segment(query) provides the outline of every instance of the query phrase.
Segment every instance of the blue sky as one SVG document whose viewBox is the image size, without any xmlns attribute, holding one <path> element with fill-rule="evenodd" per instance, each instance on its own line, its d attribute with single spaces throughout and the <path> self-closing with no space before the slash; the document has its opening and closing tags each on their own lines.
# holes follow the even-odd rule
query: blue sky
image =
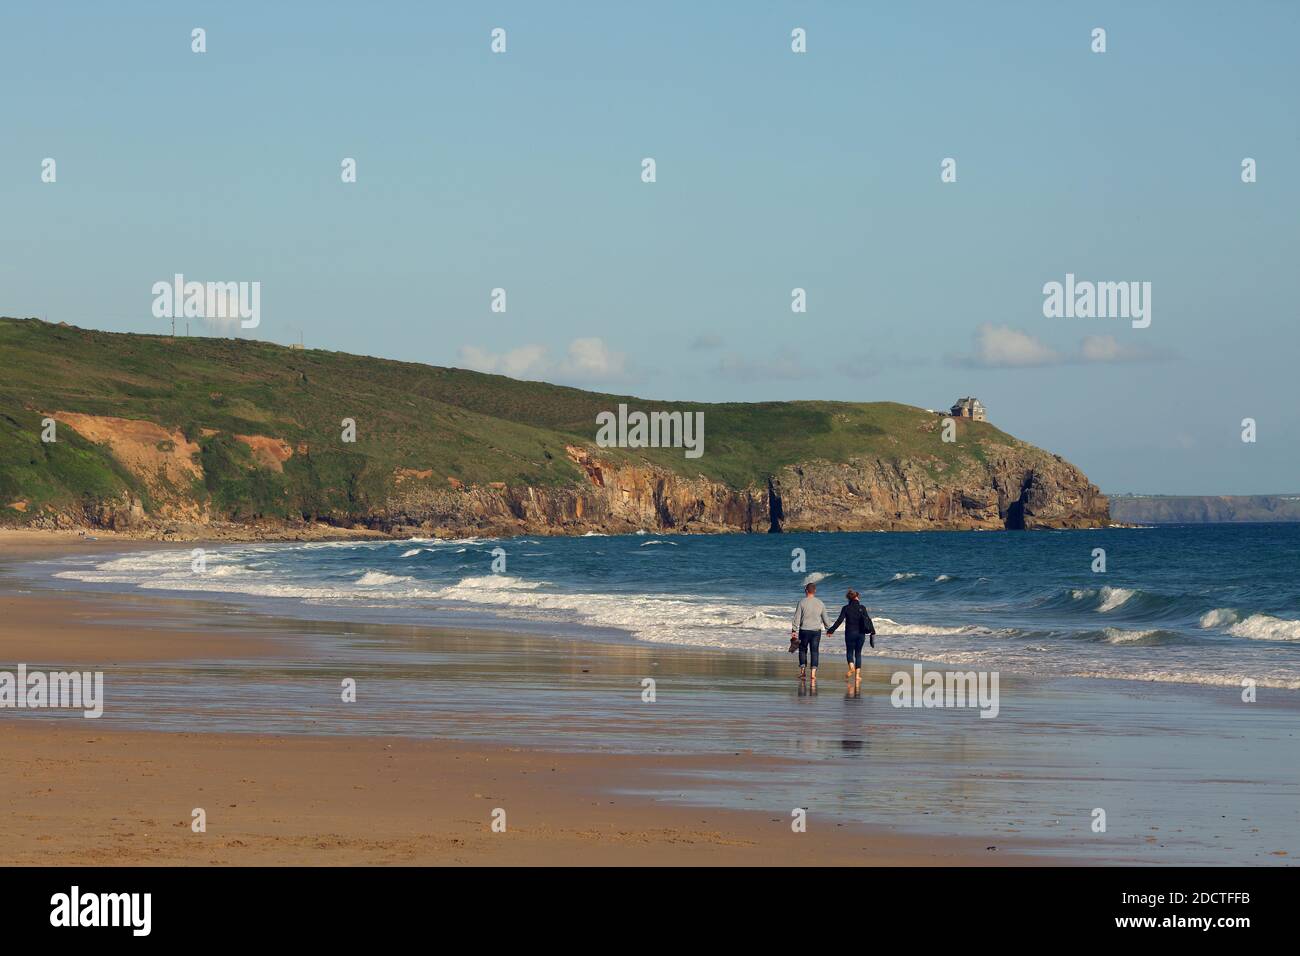
<svg viewBox="0 0 1300 956">
<path fill-rule="evenodd" d="M 261 282 L 263 339 L 439 364 L 467 366 L 654 398 L 752 401 L 778 399 L 892 400 L 937 408 L 974 393 L 1000 427 L 1070 458 L 1107 492 L 1256 493 L 1300 491 L 1300 404 L 1295 400 L 1300 201 L 1300 3 L 1159 3 L 409 3 L 64 3 L 9 5 L 0 14 L 0 314 L 35 315 L 113 331 L 164 331 L 151 312 L 153 283 L 170 277 Z M 1044 318 L 1042 286 L 1069 273 L 1088 280 L 1152 282 L 1152 322 Z M 790 52 L 792 28 L 807 29 L 808 53 Z M 792 288 L 807 289 L 808 313 L 790 312 Z M 940 183 L 940 160 L 957 160 L 957 183 Z M 358 182 L 340 182 L 342 158 L 357 159 Z M 490 53 L 492 28 L 507 30 L 507 53 Z M 191 28 L 207 30 L 207 53 L 191 53 Z M 1242 158 L 1258 161 L 1258 182 L 1241 183 Z M 1257 443 L 1239 440 L 1244 417 L 1258 420 Z M 488 310 L 495 287 L 507 289 L 507 313 Z M 1090 51 L 1092 28 L 1107 29 L 1107 52 Z M 43 158 L 57 160 L 57 183 L 40 182 Z M 642 158 L 656 159 L 657 182 L 641 182 Z"/>
</svg>

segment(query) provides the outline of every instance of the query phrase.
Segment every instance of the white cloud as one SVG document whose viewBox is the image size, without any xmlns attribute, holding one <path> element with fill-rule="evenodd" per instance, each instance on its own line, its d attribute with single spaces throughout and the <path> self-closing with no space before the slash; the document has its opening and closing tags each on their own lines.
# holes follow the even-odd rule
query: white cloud
<svg viewBox="0 0 1300 956">
<path fill-rule="evenodd" d="M 1088 335 L 1082 339 L 1077 351 L 1059 352 L 1027 332 L 1004 325 L 986 323 L 977 329 L 973 353 L 966 355 L 947 357 L 950 364 L 967 367 L 1002 368 L 1029 368 L 1078 363 L 1093 364 L 1150 361 L 1172 357 L 1170 353 L 1121 343 L 1112 335 Z"/>
<path fill-rule="evenodd" d="M 1153 360 L 1170 357 L 1167 353 L 1120 343 L 1113 335 L 1085 336 L 1081 343 L 1079 357 L 1082 362 L 1123 362 Z"/>
<path fill-rule="evenodd" d="M 461 347 L 460 360 L 465 367 L 478 371 L 502 374 L 512 377 L 523 377 L 533 374 L 540 374 L 546 363 L 546 347 L 539 345 L 525 345 L 502 354 L 497 354 L 473 345 Z"/>
<path fill-rule="evenodd" d="M 992 367 L 1033 367 L 1057 364 L 1063 360 L 1057 352 L 1028 333 L 1004 325 L 998 326 L 987 323 L 979 327 L 976 335 L 975 352 L 968 360 L 970 364 Z"/>
<path fill-rule="evenodd" d="M 1081 343 L 1080 356 L 1084 361 L 1097 361 L 1102 362 L 1113 361 L 1121 357 L 1121 347 L 1113 336 L 1085 336 Z"/>
<path fill-rule="evenodd" d="M 626 356 L 622 353 L 610 350 L 600 337 L 578 338 L 569 344 L 567 358 L 559 364 L 560 374 L 567 378 L 581 380 L 612 380 L 621 379 L 626 376 Z"/>
<path fill-rule="evenodd" d="M 501 374 L 516 378 L 545 379 L 580 382 L 618 381 L 629 377 L 625 353 L 613 351 L 598 337 L 577 338 L 568 345 L 565 356 L 557 361 L 552 359 L 546 346 L 538 344 L 523 345 L 504 353 L 496 353 L 478 346 L 468 345 L 460 349 L 459 360 L 464 367 L 479 371 Z"/>
</svg>

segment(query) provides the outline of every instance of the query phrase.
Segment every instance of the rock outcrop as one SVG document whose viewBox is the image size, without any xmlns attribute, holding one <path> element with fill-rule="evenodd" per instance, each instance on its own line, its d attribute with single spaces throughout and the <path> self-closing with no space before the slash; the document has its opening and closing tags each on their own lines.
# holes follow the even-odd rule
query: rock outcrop
<svg viewBox="0 0 1300 956">
<path fill-rule="evenodd" d="M 574 487 L 463 487 L 404 481 L 383 509 L 369 520 L 370 527 L 390 532 L 579 534 L 591 531 L 613 533 L 646 530 L 688 532 L 738 532 L 1072 528 L 1105 526 L 1109 520 L 1107 499 L 1078 469 L 1058 457 L 1038 452 L 991 456 L 982 469 L 971 468 L 949 478 L 934 472 L 922 461 L 869 459 L 786 467 L 760 485 L 739 489 L 705 478 L 685 478 L 649 465 L 632 465 L 600 459 L 587 449 L 569 446 L 569 457 L 581 467 L 587 483 Z"/>
<path fill-rule="evenodd" d="M 1076 528 L 1104 526 L 1110 522 L 1108 501 L 1080 470 L 1059 457 L 1008 437 L 979 445 L 979 454 L 962 459 L 865 457 L 785 466 L 742 488 L 702 475 L 688 476 L 636 458 L 609 455 L 589 446 L 568 444 L 564 452 L 577 477 L 545 485 L 497 481 L 472 483 L 433 467 L 398 467 L 380 483 L 381 494 L 347 498 L 346 511 L 312 501 L 297 515 L 282 507 L 277 516 L 252 510 L 238 519 L 214 509 L 212 496 L 200 493 L 207 476 L 202 449 L 180 432 L 145 421 L 57 412 L 58 421 L 107 451 L 120 468 L 132 474 L 148 501 L 132 494 L 84 495 L 68 508 L 38 513 L 28 522 L 36 526 L 106 528 L 144 536 L 188 537 L 235 536 L 242 525 L 251 538 L 281 538 L 325 526 L 360 534 L 411 535 L 627 533 L 638 530 L 702 533 L 739 532 Z M 246 460 L 233 466 L 240 490 L 284 473 L 286 464 L 307 458 L 310 450 L 277 437 L 237 433 L 229 436 L 247 450 Z M 27 501 L 18 499 L 7 508 L 27 518 Z M 203 440 L 221 436 L 216 430 L 203 429 Z"/>
<path fill-rule="evenodd" d="M 343 529 L 386 534 L 472 535 L 624 533 L 640 530 L 697 533 L 748 532 L 1074 528 L 1105 526 L 1109 521 L 1108 501 L 1073 464 L 1034 449 L 1001 451 L 951 476 L 920 460 L 855 459 L 845 463 L 819 462 L 784 467 L 761 483 L 738 489 L 705 477 L 684 477 L 655 466 L 604 459 L 586 448 L 569 446 L 566 453 L 582 472 L 579 483 L 543 487 L 502 483 L 468 484 L 430 469 L 403 469 L 393 476 L 387 500 L 363 513 L 312 514 L 311 524 L 322 521 Z M 38 526 L 106 528 L 151 536 L 156 532 L 196 538 L 212 532 L 214 516 L 204 512 L 198 502 L 173 498 L 155 514 L 147 514 L 138 498 L 84 500 L 80 512 L 51 516 Z M 283 522 L 249 521 L 249 537 L 284 537 Z"/>
<path fill-rule="evenodd" d="M 1108 524 L 1108 502 L 1077 468 L 987 422 L 889 401 L 687 402 L 652 401 L 453 368 L 222 337 L 167 337 L 105 332 L 0 316 L 0 473 L 0 525 L 111 528 L 142 536 L 273 538 L 418 534 L 575 534 L 640 530 L 684 532 L 1082 527 Z M 602 436 L 604 418 L 634 406 L 627 420 L 682 422 L 681 430 L 621 426 L 616 449 Z M 684 437 L 687 420 L 698 423 L 695 446 Z"/>
</svg>

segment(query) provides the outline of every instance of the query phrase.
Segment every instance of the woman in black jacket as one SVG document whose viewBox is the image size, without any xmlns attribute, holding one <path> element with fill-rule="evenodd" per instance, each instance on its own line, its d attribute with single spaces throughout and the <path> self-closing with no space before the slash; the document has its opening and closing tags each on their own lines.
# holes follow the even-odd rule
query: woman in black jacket
<svg viewBox="0 0 1300 956">
<path fill-rule="evenodd" d="M 874 649 L 874 625 L 865 607 L 859 603 L 859 592 L 850 589 L 846 595 L 848 602 L 842 609 L 834 624 L 826 632 L 831 635 L 842 621 L 845 626 L 845 637 L 848 666 L 846 677 L 856 677 L 861 680 L 862 650 L 865 641 L 870 637 L 870 646 Z"/>
</svg>

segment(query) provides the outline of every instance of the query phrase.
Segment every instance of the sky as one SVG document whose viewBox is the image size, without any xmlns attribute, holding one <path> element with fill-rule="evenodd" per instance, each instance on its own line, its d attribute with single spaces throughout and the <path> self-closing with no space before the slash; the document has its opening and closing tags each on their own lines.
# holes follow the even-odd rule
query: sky
<svg viewBox="0 0 1300 956">
<path fill-rule="evenodd" d="M 261 323 L 253 330 L 193 319 L 189 334 L 229 335 L 460 367 L 671 401 L 890 400 L 937 409 L 974 394 L 998 427 L 1074 461 L 1107 493 L 1252 494 L 1300 492 L 1300 309 L 1295 289 L 1300 258 L 1300 5 L 1294 2 L 950 3 L 857 2 L 565 3 L 191 3 L 173 2 L 4 4 L 0 20 L 0 312 L 122 332 L 167 332 L 171 321 L 153 316 L 153 285 L 181 272 L 188 280 L 260 282 Z M 1150 322 L 1044 316 L 1044 283 L 1077 280 L 1150 283 Z M 805 289 L 807 312 L 791 311 L 794 288 Z M 342 182 L 343 159 L 356 160 L 356 182 Z M 505 289 L 506 312 L 491 311 L 493 289 Z M 806 53 L 791 50 L 794 29 L 806 31 Z M 1255 160 L 1256 182 L 1242 182 L 1243 159 Z M 943 160 L 955 160 L 956 181 L 941 182 Z M 1256 441 L 1241 441 L 1245 418 L 1256 420 Z M 206 52 L 193 52 L 193 29 L 205 30 Z M 505 52 L 491 50 L 495 28 L 505 30 Z M 643 181 L 643 159 L 655 160 L 655 182 Z"/>
</svg>

